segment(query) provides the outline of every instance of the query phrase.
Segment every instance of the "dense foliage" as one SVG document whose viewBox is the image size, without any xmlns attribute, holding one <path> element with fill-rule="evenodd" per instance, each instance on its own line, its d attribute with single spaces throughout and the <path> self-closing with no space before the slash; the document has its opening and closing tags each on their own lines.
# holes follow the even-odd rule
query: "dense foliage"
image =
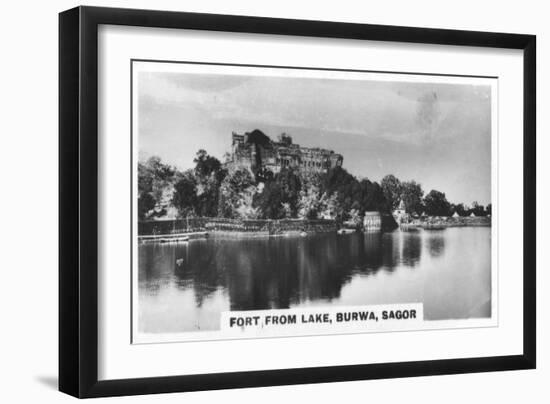
<svg viewBox="0 0 550 404">
<path fill-rule="evenodd" d="M 163 198 L 169 190 L 171 184 L 176 173 L 175 168 L 162 163 L 160 157 L 152 157 L 144 162 L 138 162 L 138 217 L 143 220 L 147 215 L 152 216 L 149 212 L 162 202 Z M 161 214 L 165 213 L 161 210 L 160 212 L 155 212 L 152 214 Z"/>
<path fill-rule="evenodd" d="M 166 214 L 166 208 L 173 207 L 178 217 L 207 217 L 279 219 L 287 218 L 332 219 L 342 222 L 361 223 L 362 216 L 366 211 L 391 212 L 402 203 L 407 213 L 415 215 L 448 216 L 456 212 L 462 216 L 473 214 L 483 216 L 491 213 L 491 205 L 484 207 L 475 201 L 470 208 L 461 203 L 455 205 L 448 202 L 443 192 L 432 190 L 425 195 L 420 183 L 413 181 L 402 182 L 393 175 L 386 175 L 379 184 L 366 178 L 358 179 L 341 167 L 332 168 L 326 173 L 304 173 L 286 167 L 276 174 L 265 169 L 253 173 L 243 168 L 231 168 L 203 150 L 199 150 L 194 160 L 194 168 L 181 172 L 170 166 L 162 163 L 159 157 L 152 157 L 138 164 L 138 215 L 141 220 Z"/>
</svg>

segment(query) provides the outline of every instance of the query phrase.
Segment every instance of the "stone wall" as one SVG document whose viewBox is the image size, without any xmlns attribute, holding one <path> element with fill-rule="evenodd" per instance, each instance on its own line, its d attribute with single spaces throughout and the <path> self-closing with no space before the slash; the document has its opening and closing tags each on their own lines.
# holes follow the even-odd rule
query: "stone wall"
<svg viewBox="0 0 550 404">
<path fill-rule="evenodd" d="M 289 219 L 275 220 L 248 220 L 221 218 L 192 218 L 186 219 L 140 222 L 138 225 L 138 235 L 153 235 L 182 233 L 196 231 L 205 231 L 213 233 L 249 233 L 272 234 L 279 234 L 295 232 L 300 233 L 311 233 L 334 232 L 338 229 L 334 220 L 326 220 L 322 219 L 316 220 Z"/>
<path fill-rule="evenodd" d="M 427 228 L 432 227 L 465 227 L 469 226 L 473 227 L 478 226 L 491 226 L 491 217 L 486 216 L 474 217 L 466 216 L 468 217 L 457 217 L 435 216 L 428 216 L 411 220 L 408 224 L 410 226 L 415 226 Z"/>
<path fill-rule="evenodd" d="M 156 220 L 142 221 L 138 223 L 138 235 L 150 235 L 173 234 L 177 234 L 187 232 L 204 231 L 207 220 L 207 218 L 191 218 L 187 219 Z"/>
</svg>

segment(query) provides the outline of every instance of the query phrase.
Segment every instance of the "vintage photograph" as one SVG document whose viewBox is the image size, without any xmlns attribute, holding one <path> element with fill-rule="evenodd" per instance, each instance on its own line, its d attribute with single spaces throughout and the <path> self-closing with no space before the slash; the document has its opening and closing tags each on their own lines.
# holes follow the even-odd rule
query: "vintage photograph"
<svg viewBox="0 0 550 404">
<path fill-rule="evenodd" d="M 397 310 L 384 310 L 369 319 L 378 322 L 379 316 L 416 316 L 415 328 L 468 327 L 475 321 L 496 318 L 494 243 L 492 209 L 494 190 L 491 186 L 496 167 L 491 155 L 497 136 L 494 125 L 496 78 L 462 77 L 173 62 L 132 61 L 132 142 L 133 146 L 132 239 L 134 247 L 132 280 L 133 342 L 223 338 L 226 324 L 250 325 L 238 313 L 282 313 L 317 313 L 303 319 L 326 323 L 317 329 L 301 328 L 299 332 L 329 334 L 338 331 L 337 311 L 344 306 L 351 322 L 357 306 L 355 332 L 369 332 L 366 308 L 389 304 Z M 262 336 L 263 323 L 245 335 Z M 399 309 L 413 303 L 423 311 Z"/>
</svg>

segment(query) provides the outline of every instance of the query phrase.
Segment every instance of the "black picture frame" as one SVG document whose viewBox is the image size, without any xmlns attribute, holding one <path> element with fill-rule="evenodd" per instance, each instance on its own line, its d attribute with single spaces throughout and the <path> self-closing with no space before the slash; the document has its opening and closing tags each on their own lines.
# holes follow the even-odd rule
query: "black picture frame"
<svg viewBox="0 0 550 404">
<path fill-rule="evenodd" d="M 312 383 L 525 369 L 535 368 L 536 364 L 536 108 L 536 36 L 528 35 L 419 28 L 269 18 L 125 9 L 78 7 L 59 14 L 59 345 L 59 390 L 77 397 L 95 397 Z M 524 70 L 523 83 L 523 181 L 524 220 L 523 251 L 523 355 L 506 356 L 291 369 L 98 381 L 98 153 L 98 28 L 100 24 L 285 35 L 448 45 L 519 49 L 523 51 Z"/>
</svg>

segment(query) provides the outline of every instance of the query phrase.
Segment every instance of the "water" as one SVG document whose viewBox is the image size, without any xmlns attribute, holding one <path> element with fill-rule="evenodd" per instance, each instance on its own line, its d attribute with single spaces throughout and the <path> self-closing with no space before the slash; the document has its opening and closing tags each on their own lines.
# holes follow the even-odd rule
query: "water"
<svg viewBox="0 0 550 404">
<path fill-rule="evenodd" d="M 139 332 L 164 333 L 219 329 L 219 312 L 230 310 L 283 309 L 310 306 L 357 305 L 423 302 L 425 320 L 491 317 L 491 228 L 471 227 L 429 231 L 378 233 L 342 235 L 322 234 L 299 237 L 213 238 L 192 241 L 186 244 L 144 244 L 139 246 L 139 287 L 138 298 Z"/>
</svg>

